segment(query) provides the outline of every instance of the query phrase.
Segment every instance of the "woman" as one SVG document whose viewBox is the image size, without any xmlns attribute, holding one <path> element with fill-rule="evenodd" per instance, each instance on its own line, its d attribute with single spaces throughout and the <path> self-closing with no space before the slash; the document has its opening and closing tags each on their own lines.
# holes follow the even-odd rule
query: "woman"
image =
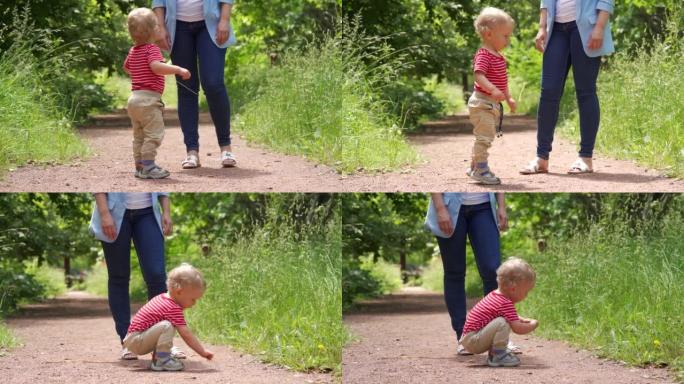
<svg viewBox="0 0 684 384">
<path fill-rule="evenodd" d="M 483 282 L 483 296 L 497 288 L 496 271 L 501 261 L 499 232 L 508 229 L 504 193 L 433 193 L 426 217 L 426 226 L 436 236 L 444 269 L 444 294 L 453 329 L 459 341 L 461 337 L 466 316 L 465 274 L 466 270 L 466 237 L 470 240 L 478 270 Z M 460 355 L 470 354 L 459 344 L 457 350 Z M 515 352 L 520 351 L 517 347 L 508 345 Z"/>
<path fill-rule="evenodd" d="M 600 109 L 596 89 L 596 84 L 602 56 L 614 52 L 609 20 L 614 8 L 614 0 L 542 0 L 539 31 L 535 39 L 536 48 L 543 54 L 541 93 L 538 111 L 537 158 L 520 171 L 521 174 L 547 173 L 554 132 L 558 119 L 560 102 L 569 69 L 572 67 L 580 119 L 580 132 L 581 136 L 579 157 L 571 166 L 568 173 L 573 174 L 593 173 L 592 155 L 599 126 Z"/>
<path fill-rule="evenodd" d="M 110 309 L 115 323 L 115 329 L 122 343 L 127 333 L 131 318 L 129 290 L 131 239 L 134 245 L 148 293 L 148 300 L 166 291 L 165 255 L 164 250 L 164 235 L 170 235 L 172 231 L 172 223 L 170 215 L 170 203 L 168 194 L 156 193 L 95 193 L 95 205 L 90 224 L 90 231 L 102 243 L 108 274 L 108 297 Z M 121 358 L 125 360 L 137 359 L 136 355 L 122 347 Z M 183 358 L 182 352 L 176 350 L 177 358 Z"/>
<path fill-rule="evenodd" d="M 237 165 L 236 159 L 232 151 L 230 133 L 230 102 L 224 82 L 224 67 L 227 47 L 236 43 L 230 20 L 233 0 L 153 0 L 152 7 L 157 16 L 160 29 L 160 39 L 157 43 L 163 50 L 170 51 L 173 64 L 189 69 L 191 76 L 187 81 L 175 76 L 178 84 L 178 112 L 187 154 L 181 165 L 185 170 L 200 167 L 198 126 L 199 112 L 199 85 L 200 81 L 207 100 L 221 153 L 221 163 L 223 167 L 233 167 Z"/>
</svg>

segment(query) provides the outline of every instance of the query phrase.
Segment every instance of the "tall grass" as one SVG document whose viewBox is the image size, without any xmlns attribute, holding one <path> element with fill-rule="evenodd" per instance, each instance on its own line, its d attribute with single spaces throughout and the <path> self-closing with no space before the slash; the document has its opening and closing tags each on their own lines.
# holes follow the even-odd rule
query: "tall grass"
<svg viewBox="0 0 684 384">
<path fill-rule="evenodd" d="M 2 321 L 0 321 L 0 357 L 6 354 L 9 349 L 19 344 L 16 338 Z"/>
<path fill-rule="evenodd" d="M 681 65 L 681 56 L 684 49 L 678 49 L 665 42 L 660 42 L 647 50 L 641 47 L 635 55 L 619 54 L 611 60 L 610 67 L 599 75 L 598 92 L 601 105 L 601 123 L 597 139 L 597 148 L 602 152 L 618 158 L 634 160 L 651 167 L 662 170 L 668 175 L 676 177 L 684 177 L 684 128 L 681 124 L 684 120 L 684 69 Z M 563 129 L 565 134 L 575 138 L 579 137 L 579 117 L 576 111 L 571 118 L 565 122 Z"/>
<path fill-rule="evenodd" d="M 339 218 L 323 228 L 316 228 L 315 223 L 299 227 L 282 218 L 275 218 L 249 235 L 241 236 L 231 243 L 218 246 L 211 257 L 197 265 L 204 273 L 209 286 L 204 296 L 188 314 L 189 323 L 202 339 L 217 343 L 226 343 L 258 356 L 264 360 L 302 371 L 315 370 L 341 372 L 341 349 L 349 337 L 341 322 L 341 235 Z M 284 221 L 276 224 L 276 220 Z"/>
<path fill-rule="evenodd" d="M 71 121 L 57 106 L 57 96 L 50 91 L 46 83 L 63 73 L 67 64 L 63 56 L 65 50 L 53 47 L 54 43 L 43 37 L 42 31 L 36 30 L 28 20 L 28 14 L 15 17 L 15 25 L 0 27 L 0 38 L 13 41 L 12 45 L 5 51 L 0 52 L 0 124 L 0 140 L 2 147 L 0 154 L 0 172 L 12 166 L 22 165 L 28 162 L 61 162 L 87 154 L 87 148 L 79 139 L 72 128 Z"/>
<path fill-rule="evenodd" d="M 246 103 L 237 117 L 237 126 L 247 138 L 288 154 L 300 154 L 333 167 L 342 172 L 391 170 L 414 163 L 418 160 L 417 154 L 404 140 L 401 129 L 388 113 L 378 95 L 378 88 L 391 74 L 391 64 L 402 65 L 392 61 L 379 63 L 393 54 L 385 47 L 368 53 L 362 49 L 382 41 L 365 37 L 358 29 L 351 27 L 341 27 L 337 35 L 324 37 L 322 41 L 310 44 L 303 52 L 291 51 L 284 54 L 280 64 L 269 69 L 254 99 Z"/>
<path fill-rule="evenodd" d="M 539 334 L 547 337 L 562 339 L 593 350 L 600 355 L 638 365 L 670 366 L 684 378 L 684 290 L 684 240 L 681 229 L 684 222 L 684 207 L 679 200 L 679 210 L 674 210 L 661 221 L 630 226 L 614 218 L 596 223 L 574 238 L 551 247 L 547 252 L 527 257 L 537 272 L 537 285 L 525 301 L 520 304 L 521 310 L 540 320 Z"/>
</svg>

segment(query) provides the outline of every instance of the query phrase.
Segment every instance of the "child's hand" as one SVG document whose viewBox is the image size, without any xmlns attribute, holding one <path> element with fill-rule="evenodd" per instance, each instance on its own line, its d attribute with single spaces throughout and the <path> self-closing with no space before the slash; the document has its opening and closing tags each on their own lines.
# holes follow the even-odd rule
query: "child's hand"
<svg viewBox="0 0 684 384">
<path fill-rule="evenodd" d="M 212 360 L 214 356 L 214 353 L 211 351 L 205 349 L 203 353 L 200 354 L 200 355 L 208 360 Z"/>
<path fill-rule="evenodd" d="M 178 74 L 183 80 L 187 80 L 191 77 L 191 73 L 187 69 L 180 67 L 179 68 Z"/>
<path fill-rule="evenodd" d="M 506 101 L 512 113 L 515 113 L 517 105 L 516 101 L 512 98 L 510 96 Z"/>
<path fill-rule="evenodd" d="M 491 93 L 492 98 L 499 102 L 506 100 L 506 97 L 503 92 L 502 92 L 497 88 L 495 88 Z"/>
</svg>

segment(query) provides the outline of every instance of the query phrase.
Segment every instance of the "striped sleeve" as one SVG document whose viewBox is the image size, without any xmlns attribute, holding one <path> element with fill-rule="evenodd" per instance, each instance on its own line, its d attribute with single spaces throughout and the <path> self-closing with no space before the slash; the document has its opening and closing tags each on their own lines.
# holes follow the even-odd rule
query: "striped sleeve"
<svg viewBox="0 0 684 384">
<path fill-rule="evenodd" d="M 502 317 L 508 322 L 511 322 L 520 320 L 516 310 L 511 300 L 506 300 L 502 298 L 498 308 L 499 314 Z"/>
</svg>

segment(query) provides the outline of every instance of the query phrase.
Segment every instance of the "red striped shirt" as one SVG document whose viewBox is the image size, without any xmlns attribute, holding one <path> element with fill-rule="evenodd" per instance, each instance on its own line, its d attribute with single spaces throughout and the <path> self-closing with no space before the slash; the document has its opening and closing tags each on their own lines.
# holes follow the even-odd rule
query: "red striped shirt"
<svg viewBox="0 0 684 384">
<path fill-rule="evenodd" d="M 485 297 L 475 305 L 467 315 L 463 330 L 463 334 L 479 331 L 492 321 L 498 317 L 502 317 L 509 323 L 520 319 L 512 301 L 496 291 L 492 291 Z"/>
<path fill-rule="evenodd" d="M 175 327 L 187 325 L 183 313 L 183 308 L 165 293 L 163 293 L 153 298 L 140 309 L 134 316 L 128 329 L 128 333 L 145 331 L 154 325 L 164 320 L 171 322 Z"/>
<path fill-rule="evenodd" d="M 507 70 L 507 66 L 505 58 L 494 54 L 488 50 L 483 48 L 480 48 L 475 55 L 473 63 L 473 72 L 482 72 L 488 80 L 502 92 L 505 94 L 508 89 Z M 475 83 L 475 90 L 489 95 L 491 94 L 479 85 L 480 84 Z"/>
<path fill-rule="evenodd" d="M 162 94 L 164 90 L 164 76 L 155 74 L 151 69 L 150 64 L 154 61 L 164 62 L 164 58 L 159 47 L 153 44 L 143 44 L 134 46 L 130 49 L 127 57 L 124 63 L 124 67 L 128 70 L 131 78 L 132 90 L 149 90 Z"/>
</svg>

